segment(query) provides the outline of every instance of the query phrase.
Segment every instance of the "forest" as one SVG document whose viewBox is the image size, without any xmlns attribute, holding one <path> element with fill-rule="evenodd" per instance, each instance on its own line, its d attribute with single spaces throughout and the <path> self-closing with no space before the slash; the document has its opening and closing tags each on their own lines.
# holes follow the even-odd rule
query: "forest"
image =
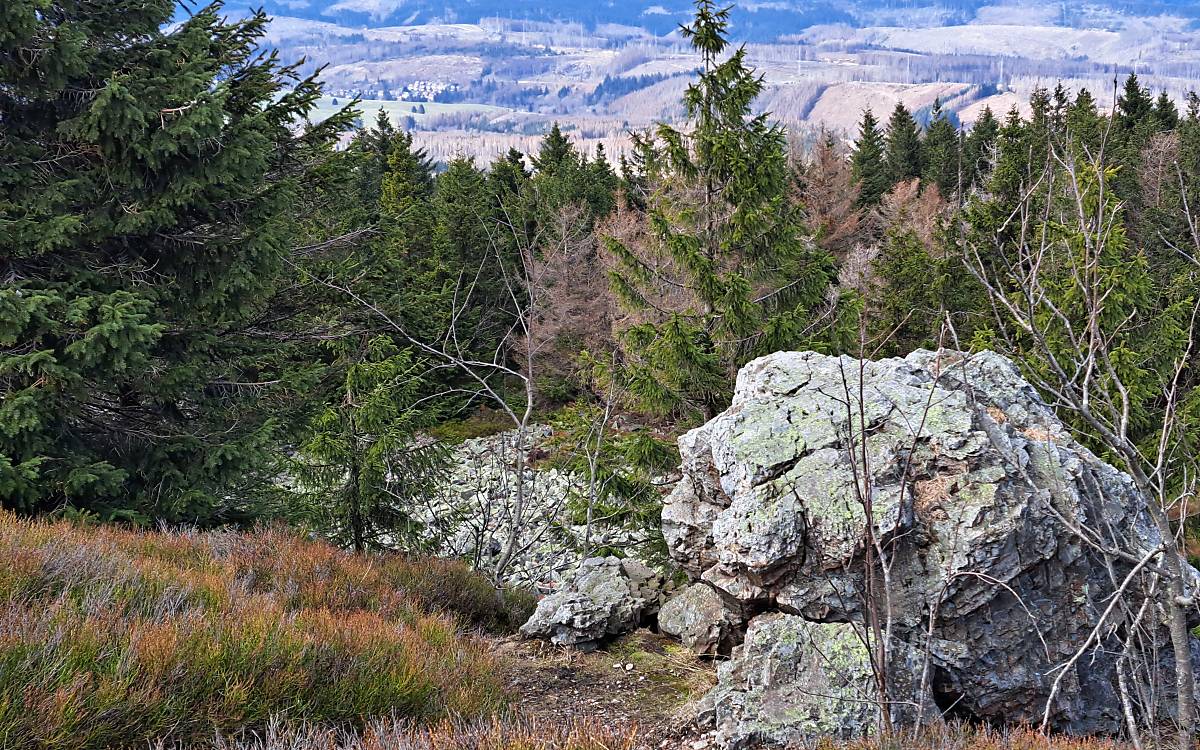
<svg viewBox="0 0 1200 750">
<path fill-rule="evenodd" d="M 556 126 L 531 155 L 512 151 L 483 166 L 467 158 L 434 165 L 414 138 L 380 116 L 335 150 L 355 111 L 306 127 L 305 115 L 320 86 L 255 48 L 267 18 L 229 23 L 212 7 L 169 35 L 156 30 L 169 3 L 143 15 L 70 19 L 107 46 L 69 45 L 29 67 L 19 44 L 55 33 L 48 22 L 15 17 L 4 65 L 3 346 L 2 494 L 5 506 L 22 513 L 87 513 L 105 520 L 223 525 L 273 517 L 302 519 L 342 540 L 398 532 L 409 503 L 437 473 L 439 449 L 416 438 L 485 409 L 518 421 L 603 410 L 629 413 L 642 428 L 611 440 L 670 437 L 725 408 L 737 368 L 757 355 L 787 349 L 894 356 L 920 347 L 997 348 L 1043 367 L 1038 348 L 988 293 L 1017 294 L 1026 256 L 1035 242 L 1074 252 L 1102 251 L 1092 268 L 1107 298 L 1102 332 L 1128 382 L 1132 441 L 1154 435 L 1163 420 L 1161 382 L 1190 347 L 1200 152 L 1200 97 L 1181 104 L 1143 89 L 1131 74 L 1109 114 L 1089 91 L 1038 91 L 1029 117 L 989 111 L 967 132 L 935 110 L 923 129 L 901 105 L 889 113 L 865 112 L 853 143 L 826 136 L 803 148 L 752 106 L 761 83 L 722 37 L 687 94 L 688 123 L 639 134 L 629 154 L 580 153 Z M 1041 280 L 1047 311 L 1076 295 L 1065 258 Z M 1179 383 L 1180 440 L 1190 440 L 1193 401 L 1187 372 Z M 96 90 L 89 100 L 62 100 L 64 90 Z"/>
<path fill-rule="evenodd" d="M 198 9 L 174 26 L 174 0 L 121 4 L 20 0 L 0 6 L 0 502 L 10 528 L 0 539 L 14 557 L 29 540 L 104 528 L 99 555 L 133 544 L 148 561 L 167 553 L 139 531 L 163 526 L 211 535 L 173 542 L 181 559 L 214 559 L 203 575 L 270 568 L 262 548 L 322 540 L 353 554 L 302 547 L 294 554 L 334 577 L 360 575 L 358 554 L 431 552 L 437 543 L 421 507 L 450 472 L 454 447 L 470 437 L 512 432 L 521 443 L 541 424 L 554 432 L 536 461 L 585 478 L 569 512 L 594 523 L 658 532 L 663 478 L 677 469 L 676 438 L 729 408 L 739 368 L 763 354 L 794 350 L 878 360 L 919 350 L 996 351 L 1010 358 L 1088 448 L 1132 477 L 1139 491 L 1164 507 L 1163 530 L 1185 553 L 1200 554 L 1191 519 L 1200 421 L 1196 324 L 1200 304 L 1200 95 L 1178 102 L 1124 75 L 1112 106 L 1098 92 L 1038 89 L 1027 114 L 989 111 L 967 130 L 942 112 L 865 111 L 853 138 L 800 139 L 755 106 L 765 84 L 728 33 L 728 12 L 705 0 L 683 33 L 703 59 L 683 95 L 684 118 L 633 134 L 627 153 L 582 152 L 556 124 L 533 152 L 433 163 L 415 134 L 350 102 L 333 118 L 309 120 L 322 84 L 262 46 L 268 17 L 226 18 L 219 3 Z M 4 696 L 20 692 L 0 676 L 0 724 L 20 747 L 40 746 Z M 483 570 L 486 587 L 504 587 L 517 545 L 508 542 Z M 8 623 L 23 585 L 19 566 L 0 575 Z M 253 546 L 225 559 L 220 534 L 258 528 Z M 100 747 L 122 736 L 117 728 L 89 743 L 65 723 L 60 747 Z M 206 607 L 218 607 L 215 581 L 201 576 L 185 586 Z M 120 741 L 156 738 L 175 720 L 166 714 Z M 449 574 L 386 568 L 368 575 L 421 581 Z M 395 615 L 414 603 L 372 600 L 370 617 Z M 391 697 L 362 693 L 360 713 L 377 715 Z M 319 627 L 352 652 L 355 635 L 323 620 Z M 490 706 L 493 696 L 455 693 L 465 711 Z M 452 603 L 488 628 L 507 617 Z M 15 657 L 0 624 L 0 675 Z M 238 627 L 253 630 L 252 604 L 240 603 Z M 454 693 L 447 671 L 430 690 Z M 344 720 L 331 703 L 313 717 Z"/>
</svg>

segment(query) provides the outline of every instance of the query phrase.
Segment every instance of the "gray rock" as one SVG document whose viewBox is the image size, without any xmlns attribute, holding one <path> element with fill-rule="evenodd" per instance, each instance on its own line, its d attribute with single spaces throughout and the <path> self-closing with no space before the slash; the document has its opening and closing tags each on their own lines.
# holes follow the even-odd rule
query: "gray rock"
<svg viewBox="0 0 1200 750">
<path fill-rule="evenodd" d="M 527 637 L 544 638 L 558 645 L 569 645 L 587 649 L 594 648 L 607 638 L 633 631 L 658 612 L 663 584 L 662 577 L 637 560 L 624 560 L 614 557 L 596 558 L 582 560 L 575 578 L 561 591 L 543 598 L 530 618 L 520 629 Z"/>
<path fill-rule="evenodd" d="M 1069 528 L 1094 528 L 1103 544 L 1139 558 L 1160 546 L 1160 537 L 1132 480 L 1078 443 L 1011 363 L 995 353 L 917 352 L 905 358 L 871 362 L 789 351 L 754 360 L 740 371 L 731 408 L 679 440 L 684 475 L 665 503 L 662 528 L 672 556 L 688 573 L 759 613 L 707 704 L 723 739 L 730 744 L 798 739 L 814 733 L 855 734 L 869 730 L 860 696 L 864 663 L 853 647 L 866 622 L 864 529 L 869 521 L 891 561 L 889 588 L 877 590 L 877 609 L 891 611 L 892 719 L 901 723 L 940 713 L 932 705 L 988 723 L 1039 723 L 1048 700 L 1052 728 L 1072 733 L 1116 732 L 1122 721 L 1114 685 L 1118 634 L 1107 628 L 1094 651 L 1074 664 L 1051 701 L 1056 670 L 1085 642 L 1130 564 L 1120 561 L 1111 571 L 1099 553 Z M 850 662 L 818 665 L 820 652 L 844 655 Z M 691 616 L 668 610 L 673 619 L 700 618 L 700 602 Z M 817 689 L 826 683 L 848 693 Z"/>
<path fill-rule="evenodd" d="M 684 646 L 701 655 L 729 654 L 743 622 L 741 607 L 729 603 L 726 597 L 713 586 L 705 583 L 695 583 L 669 599 L 661 608 L 658 614 L 658 624 L 661 632 L 680 640 Z"/>
<path fill-rule="evenodd" d="M 559 587 L 584 558 L 584 547 L 629 550 L 631 554 L 647 545 L 653 537 L 650 530 L 617 524 L 572 524 L 568 508 L 571 500 L 586 493 L 587 477 L 553 468 L 527 466 L 517 475 L 518 457 L 523 454 L 527 460 L 537 455 L 552 434 L 549 426 L 533 425 L 523 441 L 513 431 L 467 440 L 453 450 L 451 467 L 440 488 L 413 510 L 423 529 L 423 545 L 439 555 L 469 560 L 486 574 L 512 586 L 547 592 Z M 509 559 L 504 555 L 505 548 L 511 545 L 516 552 Z M 508 563 L 502 574 L 495 569 L 502 559 Z M 518 508 L 518 489 L 522 491 Z"/>
<path fill-rule="evenodd" d="M 875 691 L 868 653 L 850 625 L 839 623 L 814 623 L 792 615 L 770 614 L 757 617 L 750 625 L 737 659 L 719 665 L 719 685 L 702 700 L 701 710 L 713 721 L 726 747 L 741 748 L 764 744 L 785 744 L 800 735 L 850 737 L 868 734 L 876 729 Z"/>
</svg>

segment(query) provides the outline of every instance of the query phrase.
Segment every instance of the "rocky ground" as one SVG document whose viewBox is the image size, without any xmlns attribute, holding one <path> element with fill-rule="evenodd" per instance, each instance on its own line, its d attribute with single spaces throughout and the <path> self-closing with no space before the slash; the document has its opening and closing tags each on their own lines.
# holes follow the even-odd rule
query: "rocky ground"
<svg viewBox="0 0 1200 750">
<path fill-rule="evenodd" d="M 711 745 L 711 737 L 691 726 L 687 706 L 715 685 L 715 670 L 712 661 L 700 659 L 667 638 L 643 629 L 612 642 L 606 649 L 585 653 L 577 649 L 514 638 L 499 641 L 494 645 L 505 666 L 504 682 L 518 698 L 519 711 L 531 719 L 552 725 L 586 719 L 619 729 L 636 728 L 642 750 L 681 748 L 703 750 Z"/>
</svg>

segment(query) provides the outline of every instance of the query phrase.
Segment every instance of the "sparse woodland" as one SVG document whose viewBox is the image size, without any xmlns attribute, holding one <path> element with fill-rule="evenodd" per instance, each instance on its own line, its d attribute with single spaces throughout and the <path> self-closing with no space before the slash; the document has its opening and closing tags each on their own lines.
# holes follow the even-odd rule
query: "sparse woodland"
<svg viewBox="0 0 1200 750">
<path fill-rule="evenodd" d="M 579 502 L 587 523 L 657 528 L 662 478 L 678 464 L 673 438 L 726 409 L 738 368 L 759 355 L 794 349 L 878 359 L 921 349 L 995 350 L 1012 357 L 1086 446 L 1133 477 L 1172 548 L 1200 555 L 1193 524 L 1200 422 L 1200 95 L 1179 103 L 1126 77 L 1116 93 L 1038 89 L 1028 115 L 990 111 L 965 130 L 936 108 L 923 128 L 905 108 L 866 113 L 850 142 L 826 134 L 805 146 L 754 106 L 765 85 L 727 34 L 728 12 L 702 0 L 684 35 L 704 61 L 682 96 L 682 119 L 634 134 L 628 153 L 583 152 L 555 125 L 531 154 L 512 150 L 488 165 L 464 158 L 434 164 L 414 135 L 381 115 L 354 129 L 355 105 L 316 125 L 307 120 L 321 84 L 261 48 L 267 17 L 228 21 L 216 4 L 172 24 L 174 0 L 116 3 L 17 0 L 0 5 L 0 699 L 0 747 L 93 748 L 204 741 L 283 718 L 312 723 L 303 729 L 273 725 L 281 748 L 290 732 L 314 732 L 310 747 L 343 747 L 317 725 L 360 727 L 370 718 L 373 747 L 534 747 L 535 729 L 505 726 L 488 745 L 479 724 L 395 740 L 427 720 L 489 717 L 504 700 L 491 663 L 464 631 L 510 628 L 526 597 L 494 590 L 518 550 L 510 533 L 485 581 L 461 564 L 427 560 L 418 506 L 448 472 L 452 445 L 470 435 L 511 430 L 521 442 L 541 423 L 555 428 L 542 460 L 584 477 Z M 1174 640 L 1186 653 L 1188 602 L 1179 570 L 1159 571 Z M 1196 713 L 1189 660 L 1179 654 L 1178 747 L 1188 750 Z M 563 728 L 555 748 L 635 747 L 632 738 Z M 522 524 L 523 484 L 517 483 L 509 524 Z M 176 536 L 144 530 L 160 524 L 188 529 Z M 943 736 L 940 747 L 975 746 Z"/>
</svg>

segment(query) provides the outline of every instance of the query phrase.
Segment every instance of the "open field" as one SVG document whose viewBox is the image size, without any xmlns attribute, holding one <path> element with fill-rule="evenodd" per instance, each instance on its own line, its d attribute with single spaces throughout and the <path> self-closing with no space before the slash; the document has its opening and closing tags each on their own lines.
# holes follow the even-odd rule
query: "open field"
<svg viewBox="0 0 1200 750">
<path fill-rule="evenodd" d="M 418 124 L 427 122 L 440 116 L 480 114 L 489 117 L 496 117 L 511 113 L 509 109 L 495 106 L 465 103 L 454 103 L 418 102 L 370 99 L 364 99 L 358 105 L 364 120 L 371 121 L 380 109 L 383 109 L 394 123 L 400 123 L 410 116 Z M 316 121 L 325 119 L 349 103 L 351 98 L 326 96 L 320 98 L 311 118 Z M 424 113 L 417 111 L 422 106 Z"/>
</svg>

